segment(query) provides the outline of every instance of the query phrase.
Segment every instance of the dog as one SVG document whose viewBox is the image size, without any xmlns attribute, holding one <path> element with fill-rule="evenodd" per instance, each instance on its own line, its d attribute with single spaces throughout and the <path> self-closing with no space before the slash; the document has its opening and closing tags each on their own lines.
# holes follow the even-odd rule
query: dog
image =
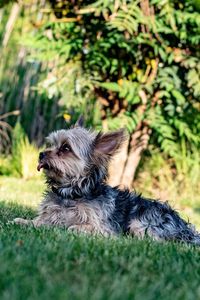
<svg viewBox="0 0 200 300">
<path fill-rule="evenodd" d="M 60 226 L 64 227 L 68 230 L 79 232 L 99 234 L 106 236 L 115 236 L 121 233 L 143 238 L 146 236 L 158 241 L 176 241 L 190 243 L 196 245 L 200 245 L 200 234 L 196 231 L 194 226 L 182 219 L 176 211 L 171 208 L 167 202 L 163 203 L 162 202 L 144 198 L 140 195 L 126 189 L 122 190 L 117 187 L 112 187 L 106 184 L 109 163 L 114 154 L 118 151 L 123 143 L 126 139 L 125 131 L 121 129 L 117 131 L 105 133 L 92 131 L 84 128 L 80 118 L 75 125 L 67 130 L 62 129 L 51 133 L 47 138 L 47 149 L 39 154 L 38 172 L 43 169 L 45 174 L 48 187 L 43 200 L 38 211 L 38 215 L 32 220 L 27 220 L 19 218 L 14 219 L 14 223 L 25 225 L 33 225 L 36 227 L 45 225 L 50 226 Z"/>
</svg>

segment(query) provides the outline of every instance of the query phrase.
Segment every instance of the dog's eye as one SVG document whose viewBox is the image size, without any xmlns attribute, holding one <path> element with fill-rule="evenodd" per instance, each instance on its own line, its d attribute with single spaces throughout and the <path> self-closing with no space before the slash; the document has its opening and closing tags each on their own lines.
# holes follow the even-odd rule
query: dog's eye
<svg viewBox="0 0 200 300">
<path fill-rule="evenodd" d="M 64 144 L 61 148 L 61 151 L 65 152 L 69 152 L 71 150 L 68 144 Z"/>
</svg>

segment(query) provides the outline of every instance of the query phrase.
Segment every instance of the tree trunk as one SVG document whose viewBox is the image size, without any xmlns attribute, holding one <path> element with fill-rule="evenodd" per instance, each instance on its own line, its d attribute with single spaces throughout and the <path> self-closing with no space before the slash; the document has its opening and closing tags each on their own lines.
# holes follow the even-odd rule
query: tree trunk
<svg viewBox="0 0 200 300">
<path fill-rule="evenodd" d="M 147 126 L 144 128 L 133 133 L 131 138 L 130 149 L 124 170 L 123 175 L 121 179 L 121 184 L 125 186 L 126 187 L 130 188 L 132 187 L 132 183 L 134 179 L 136 171 L 140 161 L 142 154 L 142 152 L 146 149 L 147 149 L 149 139 L 150 135 L 149 137 L 150 132 Z"/>
<path fill-rule="evenodd" d="M 131 188 L 132 184 L 133 181 L 135 176 L 136 170 L 139 164 L 141 157 L 142 151 L 139 149 L 134 150 L 136 151 L 130 151 L 128 157 L 124 171 L 121 181 L 121 184 L 126 187 Z"/>
<path fill-rule="evenodd" d="M 128 151 L 129 140 L 127 140 L 122 147 L 120 152 L 118 154 L 117 153 L 113 159 L 109 168 L 109 178 L 108 182 L 111 186 L 115 186 L 120 185 L 122 176 L 123 176 L 123 173 L 125 165 L 127 159 Z"/>
</svg>

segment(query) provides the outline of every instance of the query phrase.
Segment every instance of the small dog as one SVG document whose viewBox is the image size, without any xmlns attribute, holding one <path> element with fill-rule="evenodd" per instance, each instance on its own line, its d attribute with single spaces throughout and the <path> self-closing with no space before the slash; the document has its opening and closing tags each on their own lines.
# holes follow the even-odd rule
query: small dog
<svg viewBox="0 0 200 300">
<path fill-rule="evenodd" d="M 123 130 L 106 133 L 97 133 L 87 129 L 82 126 L 82 121 L 78 120 L 74 127 L 67 130 L 61 130 L 51 133 L 47 138 L 47 149 L 39 154 L 38 172 L 43 168 L 47 179 L 48 188 L 44 199 L 40 207 L 37 218 L 30 220 L 18 218 L 13 221 L 16 223 L 26 225 L 31 224 L 38 226 L 44 225 L 63 226 L 69 230 L 74 230 L 78 232 L 95 233 L 105 235 L 117 235 L 120 233 L 128 234 L 142 238 L 147 235 L 155 240 L 169 240 L 185 242 L 197 245 L 200 245 L 200 235 L 193 226 L 182 219 L 167 203 L 146 199 L 139 195 L 127 190 L 121 190 L 117 187 L 111 187 L 106 184 L 108 172 L 108 165 L 111 158 L 118 150 L 127 137 Z"/>
</svg>

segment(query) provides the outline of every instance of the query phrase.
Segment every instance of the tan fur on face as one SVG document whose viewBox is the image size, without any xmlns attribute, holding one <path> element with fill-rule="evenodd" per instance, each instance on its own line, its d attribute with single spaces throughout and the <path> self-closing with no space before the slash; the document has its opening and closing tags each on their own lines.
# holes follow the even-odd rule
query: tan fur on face
<svg viewBox="0 0 200 300">
<path fill-rule="evenodd" d="M 43 154 L 40 159 L 38 169 L 44 168 L 47 176 L 48 182 L 54 182 L 54 186 L 58 187 L 62 185 L 80 186 L 80 191 L 83 187 L 82 182 L 84 182 L 85 188 L 88 183 L 87 178 L 91 178 L 91 182 L 89 184 L 95 185 L 96 175 L 94 175 L 94 182 L 91 175 L 94 174 L 94 169 L 98 170 L 99 180 L 106 179 L 108 163 L 112 155 L 116 153 L 125 139 L 126 136 L 123 130 L 106 133 L 96 133 L 87 129 L 74 126 L 76 127 L 66 130 L 61 130 L 53 132 L 47 137 L 48 147 L 42 154 Z M 64 153 L 62 149 L 64 145 L 68 147 L 68 151 Z"/>
<path fill-rule="evenodd" d="M 46 170 L 47 175 L 51 177 L 55 177 L 55 172 L 57 169 L 57 175 L 61 177 L 65 175 L 78 179 L 82 176 L 84 176 L 86 171 L 87 165 L 87 161 L 86 159 L 91 146 L 94 135 L 93 133 L 83 129 L 77 128 L 66 130 L 59 130 L 61 131 L 51 133 L 47 138 L 47 142 L 51 145 L 44 151 L 47 155 L 46 161 L 50 166 L 50 171 Z M 68 143 L 72 151 L 66 154 L 58 155 L 58 150 L 64 143 Z"/>
</svg>

